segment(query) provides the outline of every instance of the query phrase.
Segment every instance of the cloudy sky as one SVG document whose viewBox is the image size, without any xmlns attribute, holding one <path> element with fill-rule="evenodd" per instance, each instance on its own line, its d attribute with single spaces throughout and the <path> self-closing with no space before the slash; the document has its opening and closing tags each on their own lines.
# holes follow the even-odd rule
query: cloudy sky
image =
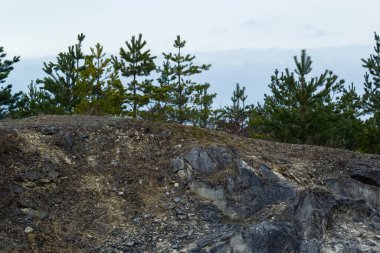
<svg viewBox="0 0 380 253">
<path fill-rule="evenodd" d="M 301 49 L 307 49 L 314 62 L 315 75 L 327 68 L 331 69 L 349 83 L 354 82 L 360 90 L 364 72 L 360 59 L 368 57 L 372 51 L 374 30 L 380 32 L 380 0 L 289 0 L 285 1 L 277 0 L 258 1 L 254 0 L 194 0 L 190 1 L 172 0 L 68 0 L 62 1 L 40 0 L 0 0 L 1 11 L 0 20 L 1 33 L 0 42 L 9 56 L 20 55 L 21 59 L 8 81 L 14 85 L 15 89 L 24 89 L 29 82 L 43 75 L 41 71 L 43 61 L 53 60 L 56 55 L 75 42 L 77 33 L 87 34 L 84 45 L 86 49 L 98 42 L 102 44 L 109 54 L 116 54 L 125 41 L 135 34 L 142 33 L 153 53 L 157 55 L 172 50 L 173 41 L 178 33 L 187 41 L 187 51 L 197 56 L 198 63 L 212 63 L 212 69 L 198 78 L 209 81 L 219 95 L 216 102 L 222 104 L 228 100 L 236 82 L 246 86 L 251 101 L 260 101 L 267 87 L 274 69 L 293 68 L 292 56 L 299 53 Z"/>
</svg>

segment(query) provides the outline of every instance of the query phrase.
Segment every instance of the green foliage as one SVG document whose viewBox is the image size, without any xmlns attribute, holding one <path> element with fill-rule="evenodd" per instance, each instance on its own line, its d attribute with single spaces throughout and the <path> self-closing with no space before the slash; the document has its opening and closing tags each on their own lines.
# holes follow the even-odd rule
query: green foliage
<svg viewBox="0 0 380 253">
<path fill-rule="evenodd" d="M 342 147 L 353 150 L 363 150 L 361 145 L 363 137 L 363 123 L 360 118 L 362 114 L 361 110 L 362 104 L 361 97 L 357 93 L 355 88 L 352 83 L 348 88 L 349 89 L 343 88 L 343 94 L 337 102 L 336 109 L 339 113 L 339 114 L 335 122 L 335 127 L 337 130 L 335 134 L 335 139 L 338 145 L 329 145 L 334 146 Z"/>
<path fill-rule="evenodd" d="M 123 107 L 125 99 L 125 89 L 120 80 L 117 74 L 116 73 L 111 75 L 109 81 L 108 79 L 107 84 L 104 91 L 104 95 L 105 99 L 104 100 L 103 99 L 101 104 L 104 109 L 104 113 L 111 115 L 122 115 L 124 112 L 124 107 Z"/>
<path fill-rule="evenodd" d="M 375 40 L 375 44 L 374 49 L 375 53 L 370 55 L 368 59 L 362 59 L 363 63 L 363 67 L 369 72 L 366 72 L 364 78 L 365 80 L 364 87 L 363 104 L 364 112 L 371 117 L 365 122 L 365 132 L 368 140 L 367 145 L 365 150 L 368 152 L 380 153 L 380 86 L 380 37 L 376 32 L 374 36 Z"/>
<path fill-rule="evenodd" d="M 15 57 L 12 58 L 14 59 L 8 60 L 9 59 L 4 59 L 6 56 L 6 54 L 3 47 L 0 47 L 0 84 L 4 84 L 11 71 L 14 69 L 13 64 L 19 62 L 20 58 L 19 56 Z"/>
<path fill-rule="evenodd" d="M 375 41 L 376 43 L 374 49 L 376 54 L 371 54 L 368 59 L 362 59 L 363 63 L 363 67 L 369 71 L 365 75 L 364 91 L 365 91 L 363 98 L 365 112 L 372 114 L 377 120 L 380 115 L 380 36 L 375 33 Z"/>
<path fill-rule="evenodd" d="M 77 36 L 78 42 L 74 45 L 69 47 L 67 52 L 63 52 L 59 53 L 55 63 L 52 62 L 44 63 L 43 71 L 48 75 L 42 79 L 37 79 L 37 84 L 42 84 L 44 90 L 48 92 L 50 103 L 55 106 L 46 113 L 62 114 L 69 113 L 73 113 L 76 106 L 79 102 L 79 98 L 74 95 L 80 77 L 80 73 L 84 68 L 83 64 L 84 54 L 82 51 L 82 43 L 85 37 L 84 33 Z"/>
<path fill-rule="evenodd" d="M 246 104 L 245 88 L 237 84 L 231 98 L 232 105 L 216 110 L 212 110 L 212 102 L 217 94 L 209 93 L 210 83 L 202 84 L 194 81 L 194 76 L 208 70 L 211 65 L 194 65 L 195 56 L 182 53 L 186 43 L 179 35 L 174 42 L 175 53 L 163 53 L 164 59 L 163 65 L 158 70 L 158 85 L 153 85 L 153 80 L 148 78 L 156 68 L 154 61 L 156 57 L 151 55 L 140 33 L 138 37 L 132 36 L 131 41 L 126 41 L 126 49 L 120 48 L 120 61 L 116 56 L 108 57 L 98 42 L 88 56 L 82 52 L 83 34 L 79 34 L 77 43 L 69 47 L 67 52 L 59 53 L 55 62 L 44 63 L 45 77 L 29 84 L 27 92 L 12 94 L 12 84 L 4 84 L 13 68 L 13 64 L 19 62 L 19 56 L 6 61 L 3 47 L 0 47 L 0 118 L 9 117 L 18 118 L 42 114 L 64 114 L 79 113 L 101 115 L 125 115 L 159 121 L 166 121 L 205 127 L 211 126 L 231 133 L 265 139 L 294 143 L 303 143 L 345 148 L 365 152 L 380 153 L 380 36 L 375 33 L 375 52 L 366 59 L 362 59 L 364 68 L 368 71 L 364 77 L 364 93 L 361 98 L 356 91 L 354 85 L 344 87 L 344 82 L 328 70 L 316 77 L 308 78 L 312 70 L 312 60 L 303 49 L 300 57 L 294 56 L 295 70 L 286 69 L 281 73 L 276 69 L 269 85 L 271 91 L 269 95 L 265 94 L 264 103 L 256 106 Z M 124 88 L 120 76 L 128 80 Z M 364 114 L 366 121 L 362 120 Z"/>
<path fill-rule="evenodd" d="M 175 76 L 170 75 L 171 71 L 171 66 L 169 60 L 166 60 L 161 67 L 156 70 L 161 74 L 157 79 L 158 83 L 158 86 L 153 86 L 150 96 L 152 102 L 148 106 L 148 111 L 144 118 L 156 121 L 170 121 L 170 115 L 174 115 L 174 109 L 171 102 L 171 95 L 173 88 L 171 84 L 175 77 Z"/>
<path fill-rule="evenodd" d="M 152 80 L 146 79 L 138 81 L 140 77 L 148 77 L 152 71 L 156 69 L 154 61 L 156 57 L 151 55 L 150 49 L 145 51 L 146 41 L 142 39 L 142 35 L 141 33 L 137 39 L 133 35 L 130 41 L 126 41 L 127 50 L 120 48 L 120 62 L 116 57 L 112 57 L 115 68 L 121 72 L 121 75 L 127 78 L 131 78 L 130 82 L 127 85 L 126 102 L 133 110 L 127 114 L 135 118 L 139 116 L 140 112 L 139 111 L 140 108 L 147 105 L 150 101 L 149 94 L 153 88 L 152 85 Z"/>
<path fill-rule="evenodd" d="M 15 57 L 12 59 L 4 59 L 6 56 L 6 54 L 3 47 L 0 47 L 0 103 L 0 118 L 4 118 L 8 116 L 12 111 L 16 109 L 16 104 L 19 99 L 21 95 L 21 91 L 15 94 L 12 94 L 12 85 L 8 84 L 4 86 L 3 85 L 6 81 L 7 78 L 13 69 L 14 69 L 13 64 L 19 62 L 20 58 L 19 56 Z"/>
<path fill-rule="evenodd" d="M 173 46 L 178 51 L 175 53 L 163 53 L 165 60 L 163 67 L 159 68 L 160 78 L 159 77 L 160 88 L 167 89 L 168 91 L 168 96 L 163 98 L 163 102 L 171 105 L 166 107 L 169 121 L 176 122 L 180 124 L 183 124 L 192 120 L 192 111 L 191 104 L 194 100 L 193 96 L 195 89 L 202 90 L 201 86 L 205 84 L 198 84 L 191 79 L 191 77 L 209 69 L 211 65 L 195 65 L 194 62 L 195 56 L 188 55 L 183 55 L 182 51 L 186 44 L 186 41 L 182 40 L 178 34 Z"/>
<path fill-rule="evenodd" d="M 195 88 L 194 103 L 193 114 L 192 112 L 193 118 L 193 123 L 194 125 L 202 128 L 206 128 L 208 126 L 210 117 L 212 112 L 212 108 L 211 108 L 213 101 L 213 100 L 216 96 L 216 93 L 209 93 L 208 90 L 210 87 L 210 83 L 206 83 L 202 85 L 196 85 Z"/>
<path fill-rule="evenodd" d="M 259 102 L 257 106 L 253 106 L 252 109 L 251 113 L 249 116 L 247 131 L 247 135 L 250 137 L 259 139 L 270 140 L 271 138 L 267 130 L 266 129 L 266 125 L 269 123 L 265 120 L 266 118 L 266 112 L 263 107 Z"/>
<path fill-rule="evenodd" d="M 32 81 L 31 81 L 27 88 L 28 88 L 28 92 L 22 94 L 17 102 L 15 111 L 13 109 L 11 116 L 14 118 L 19 118 L 39 115 L 41 113 L 53 110 L 53 106 L 48 99 L 49 97 L 46 91 L 39 87 Z"/>
<path fill-rule="evenodd" d="M 380 154 L 380 133 L 378 124 L 377 120 L 373 117 L 371 117 L 364 122 L 364 126 L 363 128 L 361 137 L 359 141 L 359 146 L 358 150 L 362 152 Z"/>
<path fill-rule="evenodd" d="M 252 109 L 252 105 L 246 105 L 245 103 L 247 96 L 245 93 L 245 88 L 244 86 L 241 88 L 239 83 L 237 83 L 235 89 L 231 98 L 232 104 L 231 106 L 226 106 L 222 109 L 220 111 L 216 125 L 217 128 L 226 131 L 230 133 L 241 135 L 245 135 L 249 117 L 251 113 Z"/>
<path fill-rule="evenodd" d="M 111 58 L 105 58 L 106 54 L 103 50 L 103 46 L 97 43 L 94 48 L 90 48 L 91 54 L 84 57 L 85 61 L 83 70 L 79 72 L 79 78 L 75 90 L 75 95 L 79 101 L 75 108 L 75 112 L 84 114 L 101 115 L 109 114 L 118 115 L 122 113 L 125 96 L 125 91 L 111 62 Z"/>
<path fill-rule="evenodd" d="M 263 124 L 261 128 L 270 139 L 286 142 L 297 143 L 306 143 L 323 145 L 334 133 L 332 128 L 336 119 L 334 95 L 338 94 L 342 91 L 344 82 L 343 80 L 337 81 L 338 77 L 331 72 L 327 70 L 318 77 L 313 77 L 307 81 L 306 77 L 312 70 L 312 60 L 303 49 L 299 60 L 295 55 L 294 59 L 296 66 L 295 72 L 290 72 L 287 68 L 280 76 L 277 69 L 271 79 L 270 87 L 272 94 L 270 95 L 265 94 L 264 107 L 257 109 L 262 118 L 259 122 Z"/>
</svg>

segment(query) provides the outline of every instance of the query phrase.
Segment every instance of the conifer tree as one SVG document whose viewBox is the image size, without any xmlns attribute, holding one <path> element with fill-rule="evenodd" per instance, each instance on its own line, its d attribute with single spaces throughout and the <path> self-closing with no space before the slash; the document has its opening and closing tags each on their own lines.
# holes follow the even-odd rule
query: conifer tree
<svg viewBox="0 0 380 253">
<path fill-rule="evenodd" d="M 231 97 L 232 105 L 230 106 L 225 106 L 221 111 L 219 117 L 218 128 L 231 133 L 240 135 L 244 134 L 248 123 L 249 116 L 252 110 L 253 105 L 246 105 L 247 96 L 245 93 L 245 88 L 244 86 L 241 88 L 239 83 L 237 83 L 233 92 L 233 96 Z"/>
<path fill-rule="evenodd" d="M 334 146 L 346 148 L 351 150 L 355 150 L 364 151 L 363 147 L 363 143 L 365 143 L 363 133 L 363 123 L 360 118 L 362 115 L 362 102 L 361 98 L 357 93 L 354 85 L 352 83 L 348 88 L 344 88 L 341 96 L 338 100 L 336 104 L 336 110 L 340 112 L 334 123 L 336 127 L 336 133 L 334 134 L 336 143 L 327 143 L 331 146 Z"/>
<path fill-rule="evenodd" d="M 123 107 L 123 101 L 125 97 L 125 92 L 116 72 L 113 67 L 111 62 L 111 58 L 107 58 L 103 50 L 103 46 L 97 43 L 94 48 L 90 47 L 91 54 L 84 57 L 85 58 L 84 69 L 79 72 L 79 79 L 75 91 L 75 95 L 78 97 L 79 101 L 75 108 L 75 112 L 98 115 L 109 114 L 121 114 Z"/>
<path fill-rule="evenodd" d="M 149 94 L 152 89 L 152 80 L 147 79 L 139 80 L 140 78 L 149 76 L 152 71 L 156 69 L 154 61 L 156 57 L 151 55 L 150 50 L 145 50 L 147 43 L 146 41 L 142 39 L 142 34 L 139 34 L 138 38 L 132 36 L 131 40 L 126 42 L 127 49 L 121 48 L 119 53 L 120 57 L 120 62 L 116 57 L 112 57 L 115 68 L 120 70 L 122 76 L 132 79 L 127 84 L 126 102 L 127 102 L 133 110 L 128 114 L 134 118 L 140 116 L 139 109 L 149 103 L 150 99 Z"/>
<path fill-rule="evenodd" d="M 362 59 L 363 63 L 363 67 L 369 71 L 364 75 L 365 80 L 364 87 L 364 94 L 363 99 L 365 112 L 371 114 L 378 122 L 380 128 L 380 36 L 375 32 L 375 45 L 374 49 L 375 53 L 370 55 L 369 59 Z"/>
<path fill-rule="evenodd" d="M 12 85 L 8 84 L 4 86 L 3 85 L 6 81 L 7 78 L 13 69 L 14 69 L 13 64 L 19 62 L 20 58 L 19 56 L 16 56 L 11 59 L 4 59 L 6 56 L 6 54 L 3 47 L 0 47 L 0 103 L 0 118 L 7 117 L 12 110 L 14 110 L 16 104 L 20 97 L 22 93 L 20 92 L 12 94 Z"/>
<path fill-rule="evenodd" d="M 165 122 L 170 120 L 170 115 L 174 115 L 173 111 L 174 111 L 173 107 L 171 103 L 171 97 L 172 87 L 171 83 L 174 77 L 170 74 L 171 68 L 169 60 L 166 60 L 161 67 L 156 70 L 161 74 L 157 79 L 158 83 L 158 86 L 153 86 L 150 96 L 152 102 L 148 106 L 148 111 L 146 115 L 145 114 L 146 118 L 151 120 Z"/>
<path fill-rule="evenodd" d="M 203 84 L 198 84 L 191 79 L 191 77 L 209 69 L 211 65 L 201 64 L 203 65 L 195 65 L 194 62 L 195 56 L 191 56 L 190 54 L 184 55 L 182 51 L 186 44 L 186 41 L 182 40 L 178 34 L 173 46 L 178 51 L 175 53 L 163 53 L 166 65 L 158 70 L 161 74 L 161 79 L 169 81 L 167 85 L 170 89 L 169 96 L 170 94 L 171 111 L 170 120 L 182 124 L 191 121 L 191 102 L 193 102 L 193 94 L 197 86 Z"/>
<path fill-rule="evenodd" d="M 200 126 L 198 127 L 206 128 L 207 127 L 209 123 L 209 119 L 212 113 L 212 109 L 211 108 L 213 101 L 213 100 L 216 96 L 216 93 L 209 93 L 208 91 L 210 87 L 210 83 L 204 83 L 206 84 L 194 86 L 196 87 L 195 88 L 194 103 L 195 107 L 193 111 L 193 117 L 194 117 L 193 121 L 195 126 Z"/>
<path fill-rule="evenodd" d="M 74 95 L 76 87 L 78 83 L 80 72 L 84 69 L 83 65 L 84 55 L 82 51 L 82 43 L 85 37 L 84 33 L 77 36 L 78 42 L 74 45 L 69 47 L 67 52 L 63 52 L 59 53 L 55 62 L 44 63 L 43 71 L 48 75 L 42 79 L 37 79 L 37 84 L 42 84 L 42 88 L 49 93 L 51 103 L 55 105 L 54 109 L 50 113 L 64 114 L 65 113 L 73 113 L 75 107 L 80 100 Z"/>
<path fill-rule="evenodd" d="M 41 88 L 43 87 L 38 87 L 32 80 L 27 87 L 27 92 L 23 92 L 16 104 L 15 109 L 11 112 L 11 117 L 15 118 L 19 118 L 33 116 L 51 112 L 54 107 L 48 99 L 49 97 L 46 91 Z"/>
<path fill-rule="evenodd" d="M 367 152 L 380 153 L 380 86 L 380 37 L 376 32 L 374 36 L 375 40 L 374 53 L 370 55 L 368 59 L 362 59 L 363 63 L 363 67 L 366 68 L 368 72 L 366 72 L 364 77 L 365 81 L 364 83 L 363 106 L 365 113 L 370 116 L 365 123 L 365 127 L 367 143 Z"/>
<path fill-rule="evenodd" d="M 125 89 L 121 82 L 119 78 L 119 75 L 115 72 L 113 72 L 110 77 L 107 81 L 107 85 L 105 87 L 104 93 L 105 99 L 103 100 L 102 101 L 101 105 L 104 110 L 105 113 L 111 115 L 123 115 L 124 111 L 125 95 Z"/>
<path fill-rule="evenodd" d="M 338 77 L 331 71 L 327 70 L 318 77 L 313 77 L 307 81 L 307 76 L 312 70 L 312 64 L 311 57 L 307 55 L 305 50 L 302 49 L 300 59 L 295 55 L 294 60 L 296 67 L 295 71 L 291 72 L 287 69 L 280 75 L 277 69 L 271 79 L 270 87 L 272 95 L 265 94 L 263 109 L 261 113 L 262 120 L 258 121 L 266 125 L 262 128 L 273 140 L 296 143 L 301 143 L 324 144 L 331 134 L 331 128 L 336 116 L 334 112 L 335 106 L 334 95 L 339 94 L 343 88 L 344 80 L 338 81 Z"/>
</svg>

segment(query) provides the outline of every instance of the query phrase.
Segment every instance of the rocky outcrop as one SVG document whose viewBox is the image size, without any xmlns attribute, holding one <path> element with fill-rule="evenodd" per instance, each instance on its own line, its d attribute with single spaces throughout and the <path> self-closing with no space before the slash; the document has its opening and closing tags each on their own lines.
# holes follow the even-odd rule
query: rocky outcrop
<svg viewBox="0 0 380 253">
<path fill-rule="evenodd" d="M 380 186 L 377 183 L 379 179 L 379 170 L 357 170 L 344 179 L 338 178 L 325 179 L 323 187 L 314 185 L 302 187 L 271 170 L 266 164 L 262 164 L 255 168 L 251 167 L 240 156 L 235 156 L 225 148 L 212 146 L 208 148 L 193 148 L 182 157 L 176 157 L 171 161 L 174 173 L 178 173 L 181 178 L 189 181 L 189 188 L 191 192 L 220 209 L 228 218 L 245 224 L 234 228 L 234 233 L 227 235 L 228 231 L 217 238 L 213 236 L 206 236 L 204 243 L 194 248 L 192 252 L 299 252 L 308 253 L 331 252 L 374 252 L 380 246 L 380 242 L 371 242 L 366 245 L 350 236 L 350 238 L 337 240 L 333 237 L 326 235 L 339 228 L 335 228 L 337 217 L 347 218 L 340 213 L 341 209 L 350 205 L 355 206 L 356 211 L 360 210 L 372 217 L 379 217 L 378 200 Z M 213 181 L 213 176 L 226 168 L 233 169 L 222 185 Z M 380 224 L 375 223 L 368 232 L 376 238 L 376 232 Z M 191 177 L 183 177 L 184 171 L 191 171 Z M 355 218 L 359 219 L 360 212 L 357 212 Z"/>
<path fill-rule="evenodd" d="M 241 138 L 223 133 L 183 126 L 154 124 L 147 122 L 116 118 L 73 116 L 48 116 L 12 121 L 0 121 L 0 252 L 61 252 L 63 248 L 68 252 L 261 252 L 269 253 L 284 252 L 320 253 L 342 252 L 380 252 L 380 210 L 379 203 L 380 175 L 380 157 L 327 148 L 284 144 Z"/>
</svg>

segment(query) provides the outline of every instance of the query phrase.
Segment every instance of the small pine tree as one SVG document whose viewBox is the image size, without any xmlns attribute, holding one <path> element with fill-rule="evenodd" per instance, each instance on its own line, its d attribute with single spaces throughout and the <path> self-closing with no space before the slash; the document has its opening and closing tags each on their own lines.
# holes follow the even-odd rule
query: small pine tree
<svg viewBox="0 0 380 253">
<path fill-rule="evenodd" d="M 62 52 L 57 55 L 56 63 L 51 62 L 47 63 L 44 63 L 43 71 L 48 75 L 42 79 L 37 79 L 37 84 L 41 84 L 43 89 L 48 92 L 50 103 L 56 106 L 48 113 L 62 114 L 69 113 L 73 113 L 75 106 L 79 103 L 79 99 L 74 95 L 80 77 L 80 73 L 84 68 L 83 64 L 84 56 L 82 49 L 82 43 L 85 37 L 84 33 L 77 36 L 78 42 L 74 45 L 69 47 L 67 52 Z"/>
<path fill-rule="evenodd" d="M 203 85 L 199 85 L 195 86 L 194 106 L 193 115 L 194 119 L 193 120 L 195 126 L 200 126 L 198 127 L 206 128 L 207 127 L 209 123 L 209 119 L 212 113 L 212 109 L 211 108 L 213 101 L 213 100 L 216 96 L 216 93 L 209 93 L 208 91 L 210 87 L 210 83 L 206 83 Z"/>
<path fill-rule="evenodd" d="M 150 94 L 151 102 L 148 106 L 148 110 L 145 116 L 147 119 L 151 120 L 164 122 L 166 121 L 170 121 L 170 115 L 173 115 L 174 110 L 171 101 L 171 96 L 172 88 L 171 83 L 173 80 L 173 76 L 170 75 L 171 68 L 170 63 L 167 59 L 163 64 L 164 65 L 156 70 L 161 74 L 157 79 L 158 82 L 158 86 L 153 86 Z"/>
<path fill-rule="evenodd" d="M 84 57 L 85 58 L 84 69 L 80 72 L 75 94 L 78 97 L 79 101 L 75 108 L 75 112 L 79 113 L 83 113 L 96 115 L 113 114 L 117 112 L 121 113 L 123 106 L 123 101 L 121 101 L 125 94 L 117 74 L 114 69 L 111 63 L 111 58 L 107 58 L 103 50 L 103 46 L 97 43 L 94 48 L 90 47 L 91 54 Z M 121 98 L 115 100 L 115 96 Z M 113 93 L 109 93 L 112 89 Z"/>
<path fill-rule="evenodd" d="M 120 70 L 122 76 L 132 79 L 127 86 L 126 101 L 130 106 L 132 110 L 129 115 L 136 119 L 140 114 L 139 109 L 142 107 L 147 105 L 150 101 L 149 93 L 152 91 L 152 80 L 146 79 L 139 81 L 140 77 L 148 77 L 152 71 L 156 69 L 154 61 L 156 57 L 151 55 L 150 50 L 145 50 L 147 43 L 146 41 L 142 39 L 142 34 L 139 34 L 138 38 L 132 36 L 131 40 L 126 42 L 127 50 L 120 48 L 120 62 L 116 57 L 112 57 L 115 68 Z"/>
<path fill-rule="evenodd" d="M 244 86 L 241 88 L 239 83 L 237 83 L 235 89 L 231 98 L 232 104 L 231 106 L 227 106 L 222 109 L 219 117 L 220 119 L 218 124 L 218 128 L 233 134 L 243 135 L 246 134 L 246 130 L 248 122 L 252 109 L 253 105 L 246 105 L 247 96 L 245 93 L 245 88 Z"/>
<path fill-rule="evenodd" d="M 355 88 L 352 83 L 348 88 L 344 88 L 341 96 L 338 100 L 336 104 L 336 109 L 339 113 L 334 124 L 336 131 L 334 135 L 335 137 L 336 143 L 329 143 L 330 146 L 334 146 L 341 147 L 353 150 L 357 150 L 364 151 L 363 146 L 363 123 L 360 117 L 362 114 L 362 104 L 361 97 L 357 93 Z"/>
<path fill-rule="evenodd" d="M 362 59 L 363 63 L 363 67 L 369 71 L 365 73 L 364 93 L 363 98 L 365 112 L 374 116 L 375 119 L 378 120 L 379 126 L 380 128 L 380 36 L 375 32 L 375 45 L 374 49 L 375 53 L 370 55 L 369 59 Z"/>
<path fill-rule="evenodd" d="M 22 91 L 12 95 L 12 85 L 8 84 L 4 86 L 3 85 L 6 81 L 7 78 L 13 69 L 14 69 L 13 64 L 19 62 L 20 58 L 19 56 L 15 57 L 11 59 L 4 59 L 6 56 L 6 54 L 3 47 L 0 47 L 0 103 L 0 118 L 4 118 L 8 116 L 15 108 L 16 103 L 20 98 Z"/>
<path fill-rule="evenodd" d="M 374 49 L 375 53 L 370 55 L 368 59 L 362 59 L 363 63 L 363 67 L 367 69 L 368 72 L 366 72 L 364 78 L 365 80 L 364 85 L 363 104 L 364 112 L 370 116 L 365 123 L 365 128 L 367 143 L 367 152 L 380 153 L 380 86 L 380 37 L 376 32 L 374 36 L 375 40 L 375 44 Z"/>
<path fill-rule="evenodd" d="M 19 118 L 39 115 L 39 114 L 51 111 L 53 106 L 47 98 L 49 97 L 46 91 L 39 87 L 32 81 L 31 81 L 27 88 L 28 89 L 26 93 L 23 92 L 16 104 L 16 108 L 12 112 L 11 116 L 14 118 Z"/>
<path fill-rule="evenodd" d="M 164 86 L 169 87 L 169 98 L 171 106 L 169 111 L 170 115 L 169 120 L 181 124 L 188 122 L 192 119 L 191 111 L 191 102 L 193 102 L 193 94 L 196 89 L 197 85 L 201 85 L 203 84 L 198 84 L 190 79 L 193 76 L 209 69 L 211 65 L 196 65 L 193 63 L 195 56 L 188 55 L 183 55 L 182 51 L 186 44 L 186 41 L 182 40 L 178 34 L 173 46 L 178 51 L 175 53 L 163 53 L 165 60 L 165 64 L 163 68 L 158 68 L 161 75 L 161 80 L 167 82 Z"/>
<path fill-rule="evenodd" d="M 331 134 L 331 127 L 334 126 L 335 116 L 334 110 L 335 108 L 334 95 L 339 94 L 343 88 L 344 80 L 338 81 L 338 77 L 331 71 L 327 70 L 318 77 L 313 77 L 307 82 L 306 76 L 312 72 L 312 64 L 311 57 L 307 55 L 303 49 L 299 60 L 297 56 L 294 57 L 296 68 L 294 72 L 290 72 L 287 68 L 280 76 L 277 69 L 271 79 L 270 87 L 272 95 L 265 94 L 265 98 L 260 122 L 266 125 L 262 128 L 273 140 L 296 143 L 325 144 Z"/>
</svg>

